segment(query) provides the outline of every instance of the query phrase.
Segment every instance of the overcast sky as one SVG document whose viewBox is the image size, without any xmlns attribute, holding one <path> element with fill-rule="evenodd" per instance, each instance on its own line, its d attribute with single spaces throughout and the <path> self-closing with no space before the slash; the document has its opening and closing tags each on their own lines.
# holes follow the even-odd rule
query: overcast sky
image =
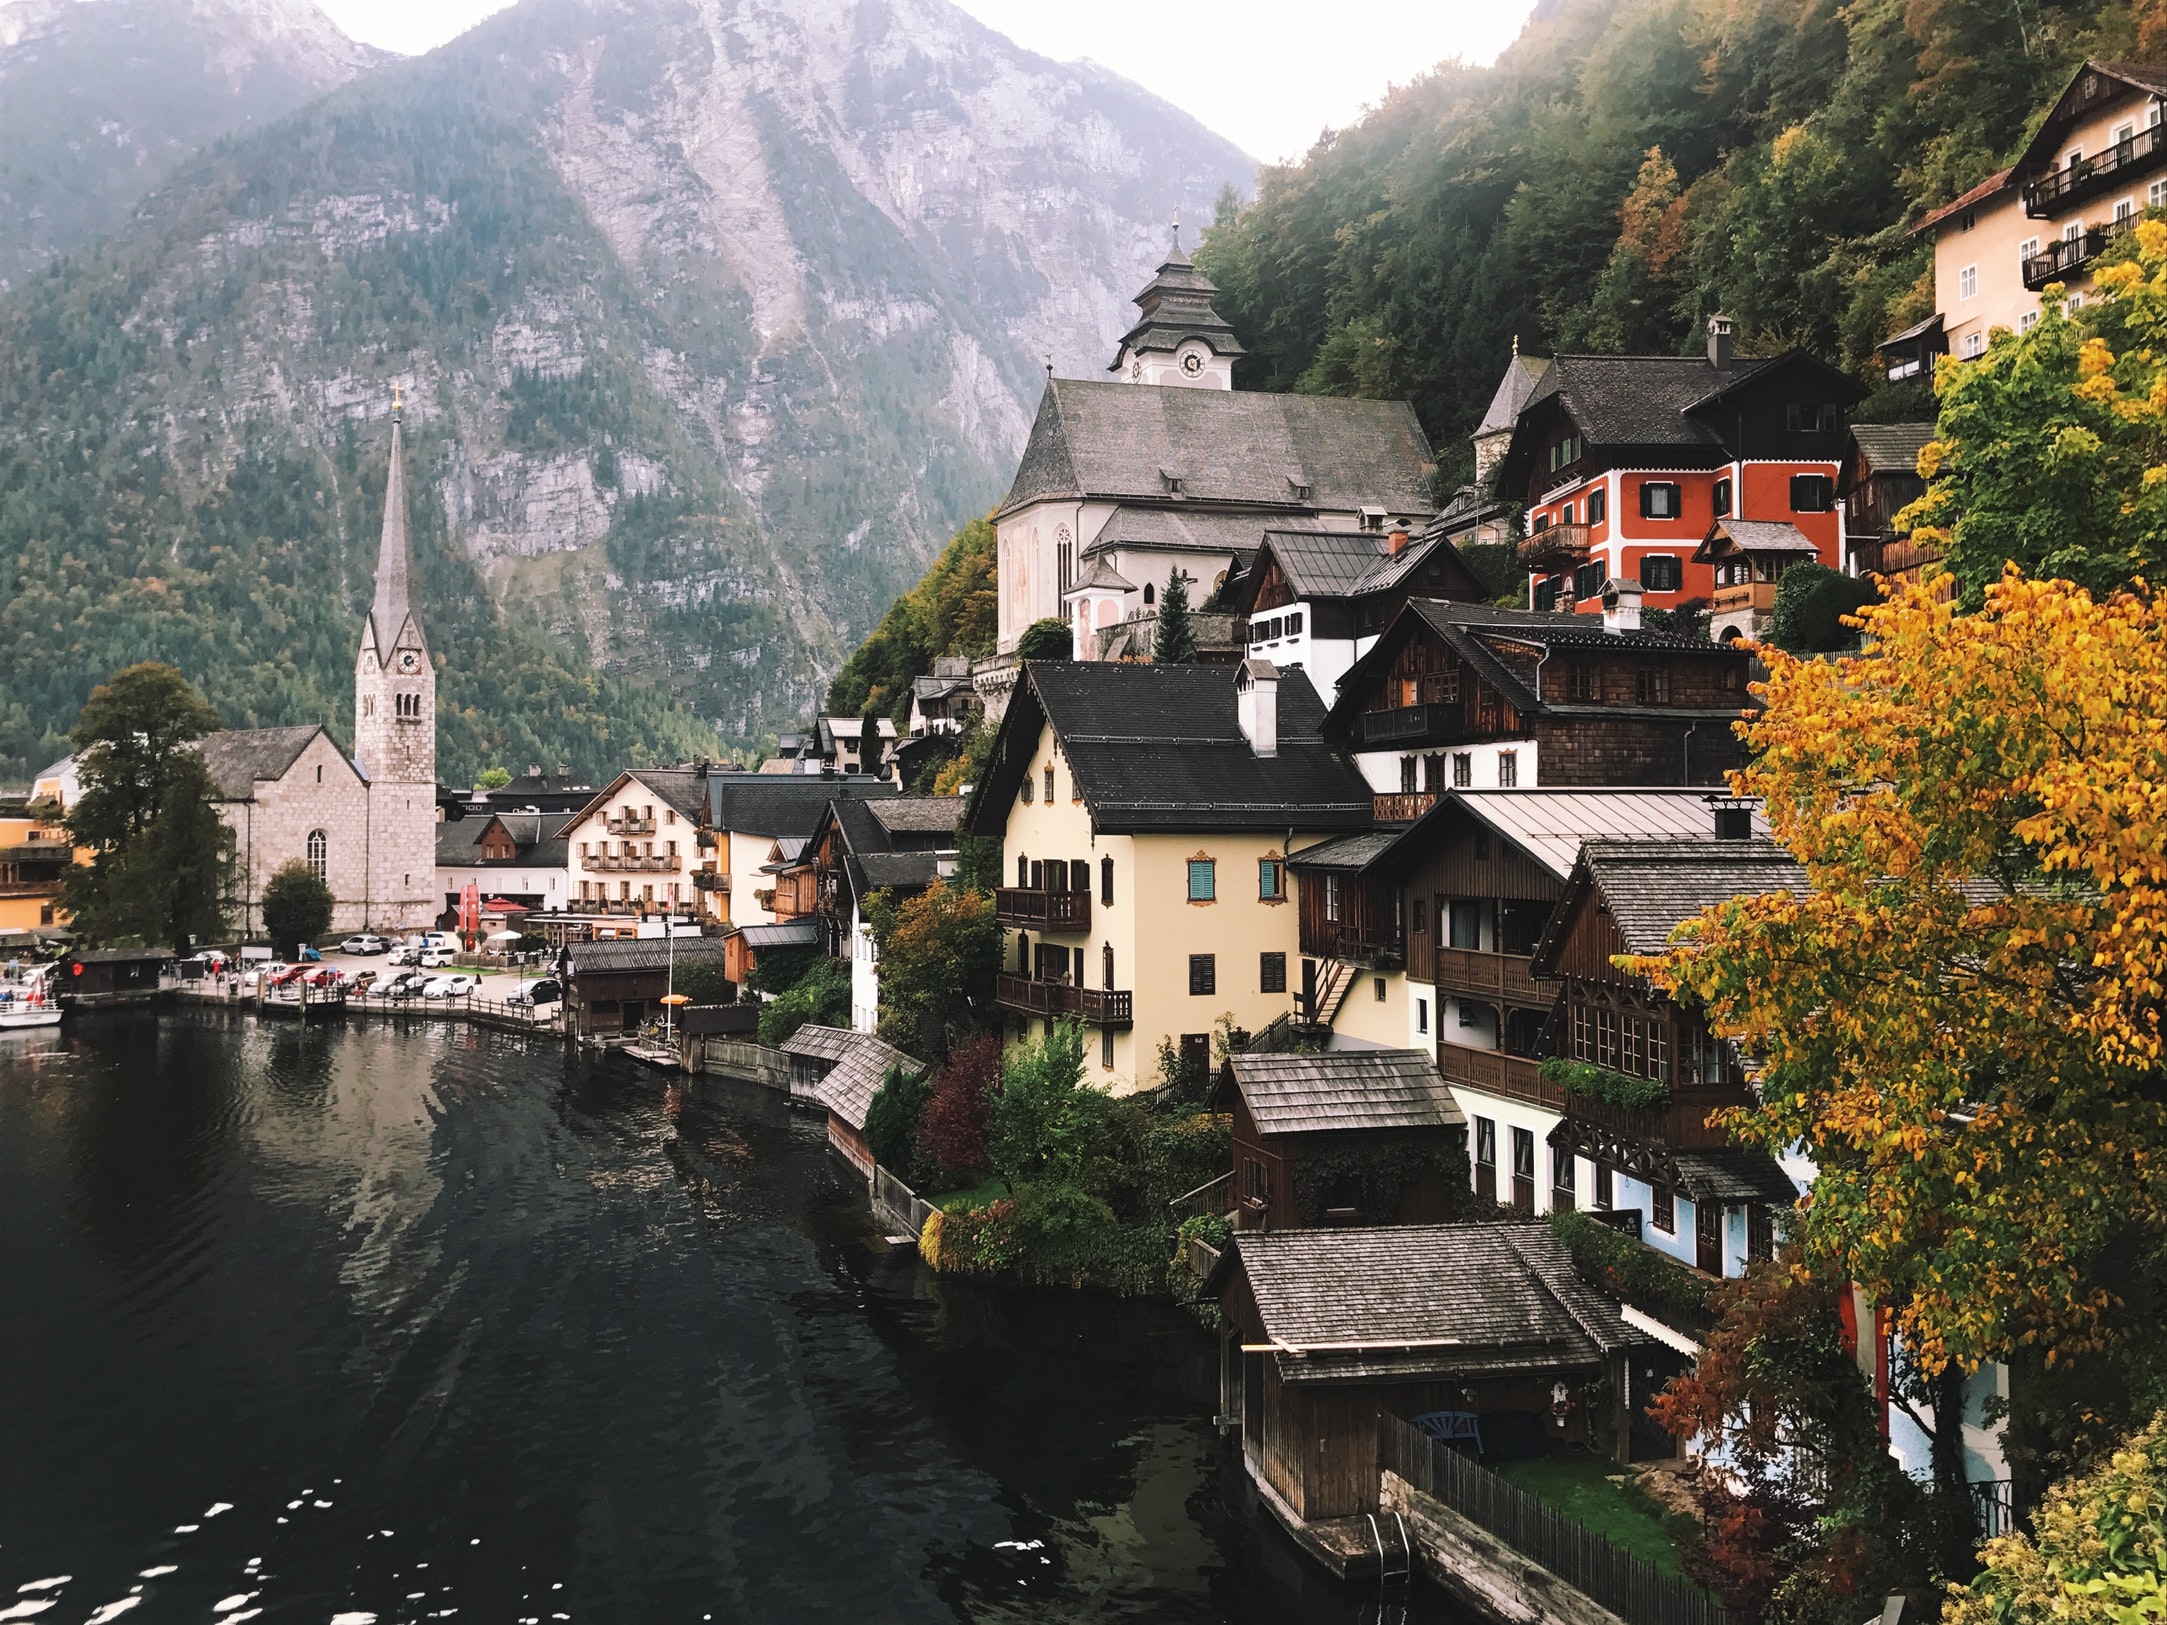
<svg viewBox="0 0 2167 1625">
<path fill-rule="evenodd" d="M 1325 127 L 1345 127 L 1396 82 L 1405 82 L 1450 56 L 1486 64 L 1511 40 L 1531 8 L 1532 0 L 959 0 L 965 9 L 1026 47 L 1062 61 L 1088 57 L 1146 86 L 1266 163 L 1298 158 Z M 503 0 L 318 0 L 344 30 L 361 41 L 411 54 L 431 49 L 498 9 Z"/>
</svg>

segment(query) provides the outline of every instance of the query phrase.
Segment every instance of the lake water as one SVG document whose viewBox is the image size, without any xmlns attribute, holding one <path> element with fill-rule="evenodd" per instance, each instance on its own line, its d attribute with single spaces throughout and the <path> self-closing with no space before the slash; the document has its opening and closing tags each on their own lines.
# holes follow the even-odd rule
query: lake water
<svg viewBox="0 0 2167 1625">
<path fill-rule="evenodd" d="M 0 1621 L 479 1621 L 1223 1621 L 1247 1625 L 1355 1625 L 1375 1612 L 1309 1567 L 1255 1509 L 1210 1421 L 1215 1399 L 1210 1340 L 1172 1307 L 939 1279 L 877 1241 L 862 1194 L 812 1121 L 767 1094 L 706 1081 L 673 1118 L 659 1076 L 543 1040 L 429 1025 L 301 1029 L 209 1014 L 94 1017 L 59 1033 L 0 1037 Z M 1442 1605 L 1418 1598 L 1412 1621 L 1446 1620 Z"/>
</svg>

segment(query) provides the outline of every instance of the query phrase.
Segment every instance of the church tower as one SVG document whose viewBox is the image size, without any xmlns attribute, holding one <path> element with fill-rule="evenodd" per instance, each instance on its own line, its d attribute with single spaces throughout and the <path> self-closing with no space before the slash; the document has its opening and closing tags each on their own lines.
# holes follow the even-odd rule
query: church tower
<svg viewBox="0 0 2167 1625">
<path fill-rule="evenodd" d="M 1152 385 L 1232 390 L 1234 358 L 1245 352 L 1227 322 L 1214 310 L 1213 297 L 1220 290 L 1197 270 L 1180 249 L 1177 216 L 1170 255 L 1134 302 L 1140 307 L 1140 320 L 1122 339 L 1118 354 L 1107 370 L 1130 382 Z"/>
<path fill-rule="evenodd" d="M 436 747 L 436 675 L 421 624 L 409 601 L 411 566 L 403 463 L 402 402 L 395 392 L 386 492 L 374 600 L 364 624 L 355 676 L 355 760 L 369 784 L 369 922 L 380 929 L 430 925 L 445 905 L 435 897 Z"/>
</svg>

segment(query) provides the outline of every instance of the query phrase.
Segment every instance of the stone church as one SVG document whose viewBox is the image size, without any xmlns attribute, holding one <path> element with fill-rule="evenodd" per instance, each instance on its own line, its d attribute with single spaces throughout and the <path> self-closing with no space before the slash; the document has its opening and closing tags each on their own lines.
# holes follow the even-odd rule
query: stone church
<svg viewBox="0 0 2167 1625">
<path fill-rule="evenodd" d="M 410 601 L 410 554 L 400 409 L 395 403 L 375 593 L 362 632 L 355 670 L 354 751 L 347 757 L 323 725 L 225 731 L 206 737 L 201 746 L 220 793 L 219 814 L 235 834 L 237 864 L 237 923 L 248 937 L 261 931 L 261 895 L 271 876 L 290 861 L 303 860 L 329 885 L 335 900 L 335 931 L 428 929 L 443 906 L 435 892 L 436 758 L 436 671 L 419 617 Z"/>
</svg>

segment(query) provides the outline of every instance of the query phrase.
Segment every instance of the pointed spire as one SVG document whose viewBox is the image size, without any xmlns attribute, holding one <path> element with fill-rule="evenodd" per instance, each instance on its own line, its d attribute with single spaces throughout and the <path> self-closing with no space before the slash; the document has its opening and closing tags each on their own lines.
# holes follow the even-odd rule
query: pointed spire
<svg viewBox="0 0 2167 1625">
<path fill-rule="evenodd" d="M 375 595 L 371 613 L 371 626 L 380 662 L 387 663 L 409 613 L 409 551 L 406 492 L 403 471 L 403 394 L 395 387 L 392 420 L 392 431 Z"/>
</svg>

